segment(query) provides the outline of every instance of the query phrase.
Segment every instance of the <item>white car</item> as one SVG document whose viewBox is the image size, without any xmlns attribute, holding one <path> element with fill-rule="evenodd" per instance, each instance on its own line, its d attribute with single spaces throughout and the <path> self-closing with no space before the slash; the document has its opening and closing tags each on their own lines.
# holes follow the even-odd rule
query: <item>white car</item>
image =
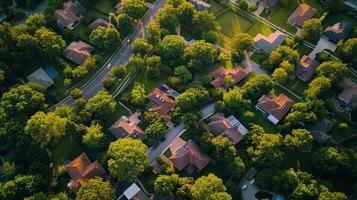
<svg viewBox="0 0 357 200">
<path fill-rule="evenodd" d="M 249 181 L 250 184 L 254 184 L 254 181 L 256 180 L 252 179 L 253 180 Z"/>
<path fill-rule="evenodd" d="M 247 185 L 243 185 L 241 188 L 243 190 L 245 190 L 247 187 Z"/>
<path fill-rule="evenodd" d="M 109 70 L 111 67 L 112 65 L 113 64 L 109 63 L 106 68 Z"/>
<path fill-rule="evenodd" d="M 131 39 L 129 39 L 125 42 L 129 45 L 131 43 Z"/>
</svg>

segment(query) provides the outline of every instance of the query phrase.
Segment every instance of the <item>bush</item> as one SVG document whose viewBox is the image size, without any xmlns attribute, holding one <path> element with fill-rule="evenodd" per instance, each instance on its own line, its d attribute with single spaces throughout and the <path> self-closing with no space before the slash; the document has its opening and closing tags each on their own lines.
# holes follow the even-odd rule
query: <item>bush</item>
<svg viewBox="0 0 357 200">
<path fill-rule="evenodd" d="M 13 17 L 15 20 L 19 20 L 25 17 L 26 16 L 26 12 L 23 10 L 19 8 L 15 8 L 10 11 L 13 13 L 11 13 Z"/>
<path fill-rule="evenodd" d="M 258 8 L 258 4 L 256 3 L 252 4 L 251 3 L 248 7 L 248 10 L 251 12 L 255 12 Z"/>
<path fill-rule="evenodd" d="M 239 2 L 237 2 L 239 5 L 243 10 L 247 10 L 249 5 L 248 4 L 246 0 L 236 0 Z"/>
<path fill-rule="evenodd" d="M 214 31 L 208 31 L 208 32 L 204 34 L 204 40 L 208 42 L 213 44 L 217 43 L 218 39 L 218 33 Z"/>
<path fill-rule="evenodd" d="M 323 63 L 323 62 L 331 60 L 330 59 L 330 57 L 328 53 L 324 52 L 321 52 L 317 54 L 316 59 L 319 63 Z"/>
</svg>

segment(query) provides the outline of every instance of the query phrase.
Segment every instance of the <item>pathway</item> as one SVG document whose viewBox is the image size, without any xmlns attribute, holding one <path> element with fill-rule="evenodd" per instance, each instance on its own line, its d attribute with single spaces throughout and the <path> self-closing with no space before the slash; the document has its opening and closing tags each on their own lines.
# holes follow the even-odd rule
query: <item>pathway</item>
<svg viewBox="0 0 357 200">
<path fill-rule="evenodd" d="M 325 38 L 323 37 L 321 37 L 316 46 L 313 50 L 309 55 L 310 58 L 315 58 L 317 53 L 319 53 L 326 49 L 331 50 L 329 51 L 335 52 L 336 48 L 337 48 L 336 44 L 331 42 Z"/>
</svg>

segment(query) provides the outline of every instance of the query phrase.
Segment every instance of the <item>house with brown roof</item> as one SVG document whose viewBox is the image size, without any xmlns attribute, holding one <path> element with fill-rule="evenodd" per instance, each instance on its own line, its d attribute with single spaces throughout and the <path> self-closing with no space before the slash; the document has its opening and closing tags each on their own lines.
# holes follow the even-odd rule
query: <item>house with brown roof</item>
<svg viewBox="0 0 357 200">
<path fill-rule="evenodd" d="M 229 69 L 227 69 L 223 67 L 219 67 L 210 74 L 213 79 L 211 83 L 211 85 L 215 87 L 216 88 L 225 87 L 223 86 L 230 87 L 236 84 L 245 78 L 248 74 L 240 67 L 236 67 Z M 231 77 L 233 81 L 227 85 L 225 82 L 225 80 L 227 76 L 231 76 Z"/>
<path fill-rule="evenodd" d="M 255 47 L 260 50 L 264 51 L 265 53 L 269 54 L 273 51 L 276 50 L 277 47 L 283 43 L 286 37 L 286 35 L 278 30 L 273 33 L 271 33 L 268 37 L 261 34 L 260 33 L 256 35 L 254 39 Z"/>
<path fill-rule="evenodd" d="M 141 121 L 137 118 L 140 114 L 141 113 L 137 112 L 133 114 L 132 114 L 129 118 L 125 116 L 121 116 L 109 129 L 109 130 L 112 134 L 118 138 L 124 138 L 128 137 L 136 139 L 141 139 L 141 140 L 146 138 L 146 136 L 143 131 L 138 125 Z"/>
<path fill-rule="evenodd" d="M 284 94 L 283 93 L 278 96 L 277 96 L 271 92 L 269 94 L 265 95 L 262 96 L 259 100 L 256 106 L 257 109 L 261 111 L 264 115 L 266 115 L 268 120 L 272 122 L 274 124 L 278 124 L 278 123 L 281 119 L 285 117 L 285 116 L 289 111 L 294 103 L 294 101 L 289 98 Z"/>
<path fill-rule="evenodd" d="M 316 11 L 317 10 L 313 8 L 307 4 L 300 4 L 297 8 L 288 19 L 288 23 L 292 25 L 299 27 L 297 28 L 302 28 L 304 24 L 304 22 L 310 19 L 315 15 Z"/>
<path fill-rule="evenodd" d="M 235 145 L 241 141 L 245 136 L 248 132 L 248 129 L 239 121 L 232 115 L 227 118 L 225 118 L 223 113 L 217 113 L 210 118 L 210 122 L 204 126 L 206 129 L 211 132 L 218 136 L 220 135 L 228 137 L 232 142 Z"/>
<path fill-rule="evenodd" d="M 304 55 L 299 61 L 299 62 L 296 68 L 296 74 L 297 78 L 304 82 L 309 82 L 315 73 L 316 68 L 320 65 L 319 64 L 316 60 Z"/>
<path fill-rule="evenodd" d="M 57 22 L 61 28 L 62 27 L 72 29 L 78 24 L 79 20 L 79 19 L 75 4 L 73 1 L 70 0 L 64 3 L 62 9 L 57 9 L 54 14 L 56 19 L 57 19 Z"/>
<path fill-rule="evenodd" d="M 96 29 L 98 27 L 108 27 L 109 23 L 106 19 L 102 18 L 98 18 L 92 22 L 89 26 L 91 29 Z"/>
<path fill-rule="evenodd" d="M 67 186 L 74 192 L 78 192 L 79 188 L 82 186 L 84 182 L 95 177 L 103 177 L 106 173 L 105 169 L 100 165 L 98 161 L 96 161 L 92 163 L 91 162 L 85 153 L 82 153 L 82 154 L 69 163 L 65 165 L 65 167 L 71 179 Z"/>
<path fill-rule="evenodd" d="M 278 0 L 256 0 L 252 2 L 256 2 L 260 4 L 259 5 L 264 7 L 265 8 L 273 8 L 278 2 Z"/>
<path fill-rule="evenodd" d="M 154 88 L 147 97 L 148 98 L 150 102 L 148 103 L 147 107 L 149 111 L 156 112 L 163 116 L 165 121 L 170 121 L 171 119 L 170 115 L 169 117 L 169 112 L 175 105 L 175 101 L 171 98 L 170 97 L 168 93 L 166 93 L 158 88 Z"/>
<path fill-rule="evenodd" d="M 187 141 L 187 142 L 178 137 L 171 143 L 170 150 L 172 154 L 169 159 L 172 163 L 174 167 L 180 171 L 187 167 L 187 171 L 192 171 L 192 168 L 195 167 L 200 170 L 201 170 L 206 166 L 208 165 L 211 160 L 211 158 L 205 153 L 191 140 Z"/>
<path fill-rule="evenodd" d="M 342 92 L 337 96 L 338 100 L 338 102 L 341 106 L 346 108 L 348 111 L 353 109 L 357 107 L 357 83 L 349 79 L 345 78 L 337 85 L 342 89 Z"/>
<path fill-rule="evenodd" d="M 63 54 L 66 58 L 79 65 L 82 65 L 87 58 L 91 56 L 91 52 L 92 52 L 94 48 L 88 44 L 82 41 L 77 42 L 73 41 L 71 44 L 64 49 Z"/>
</svg>

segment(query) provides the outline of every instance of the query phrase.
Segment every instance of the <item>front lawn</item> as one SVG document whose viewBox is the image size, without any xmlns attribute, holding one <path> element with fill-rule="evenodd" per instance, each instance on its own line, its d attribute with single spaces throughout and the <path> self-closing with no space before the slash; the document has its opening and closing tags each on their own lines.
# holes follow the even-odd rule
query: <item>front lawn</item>
<svg viewBox="0 0 357 200">
<path fill-rule="evenodd" d="M 113 1 L 109 0 L 100 0 L 95 4 L 93 5 L 92 9 L 95 10 L 96 10 L 105 14 L 109 15 L 109 13 L 111 13 L 115 11 L 114 9 L 115 5 L 114 6 Z"/>
<path fill-rule="evenodd" d="M 211 12 L 215 15 L 216 15 L 223 11 L 225 8 L 224 6 L 220 4 L 215 1 L 211 0 L 208 1 L 208 2 L 211 6 L 209 10 Z"/>
</svg>

